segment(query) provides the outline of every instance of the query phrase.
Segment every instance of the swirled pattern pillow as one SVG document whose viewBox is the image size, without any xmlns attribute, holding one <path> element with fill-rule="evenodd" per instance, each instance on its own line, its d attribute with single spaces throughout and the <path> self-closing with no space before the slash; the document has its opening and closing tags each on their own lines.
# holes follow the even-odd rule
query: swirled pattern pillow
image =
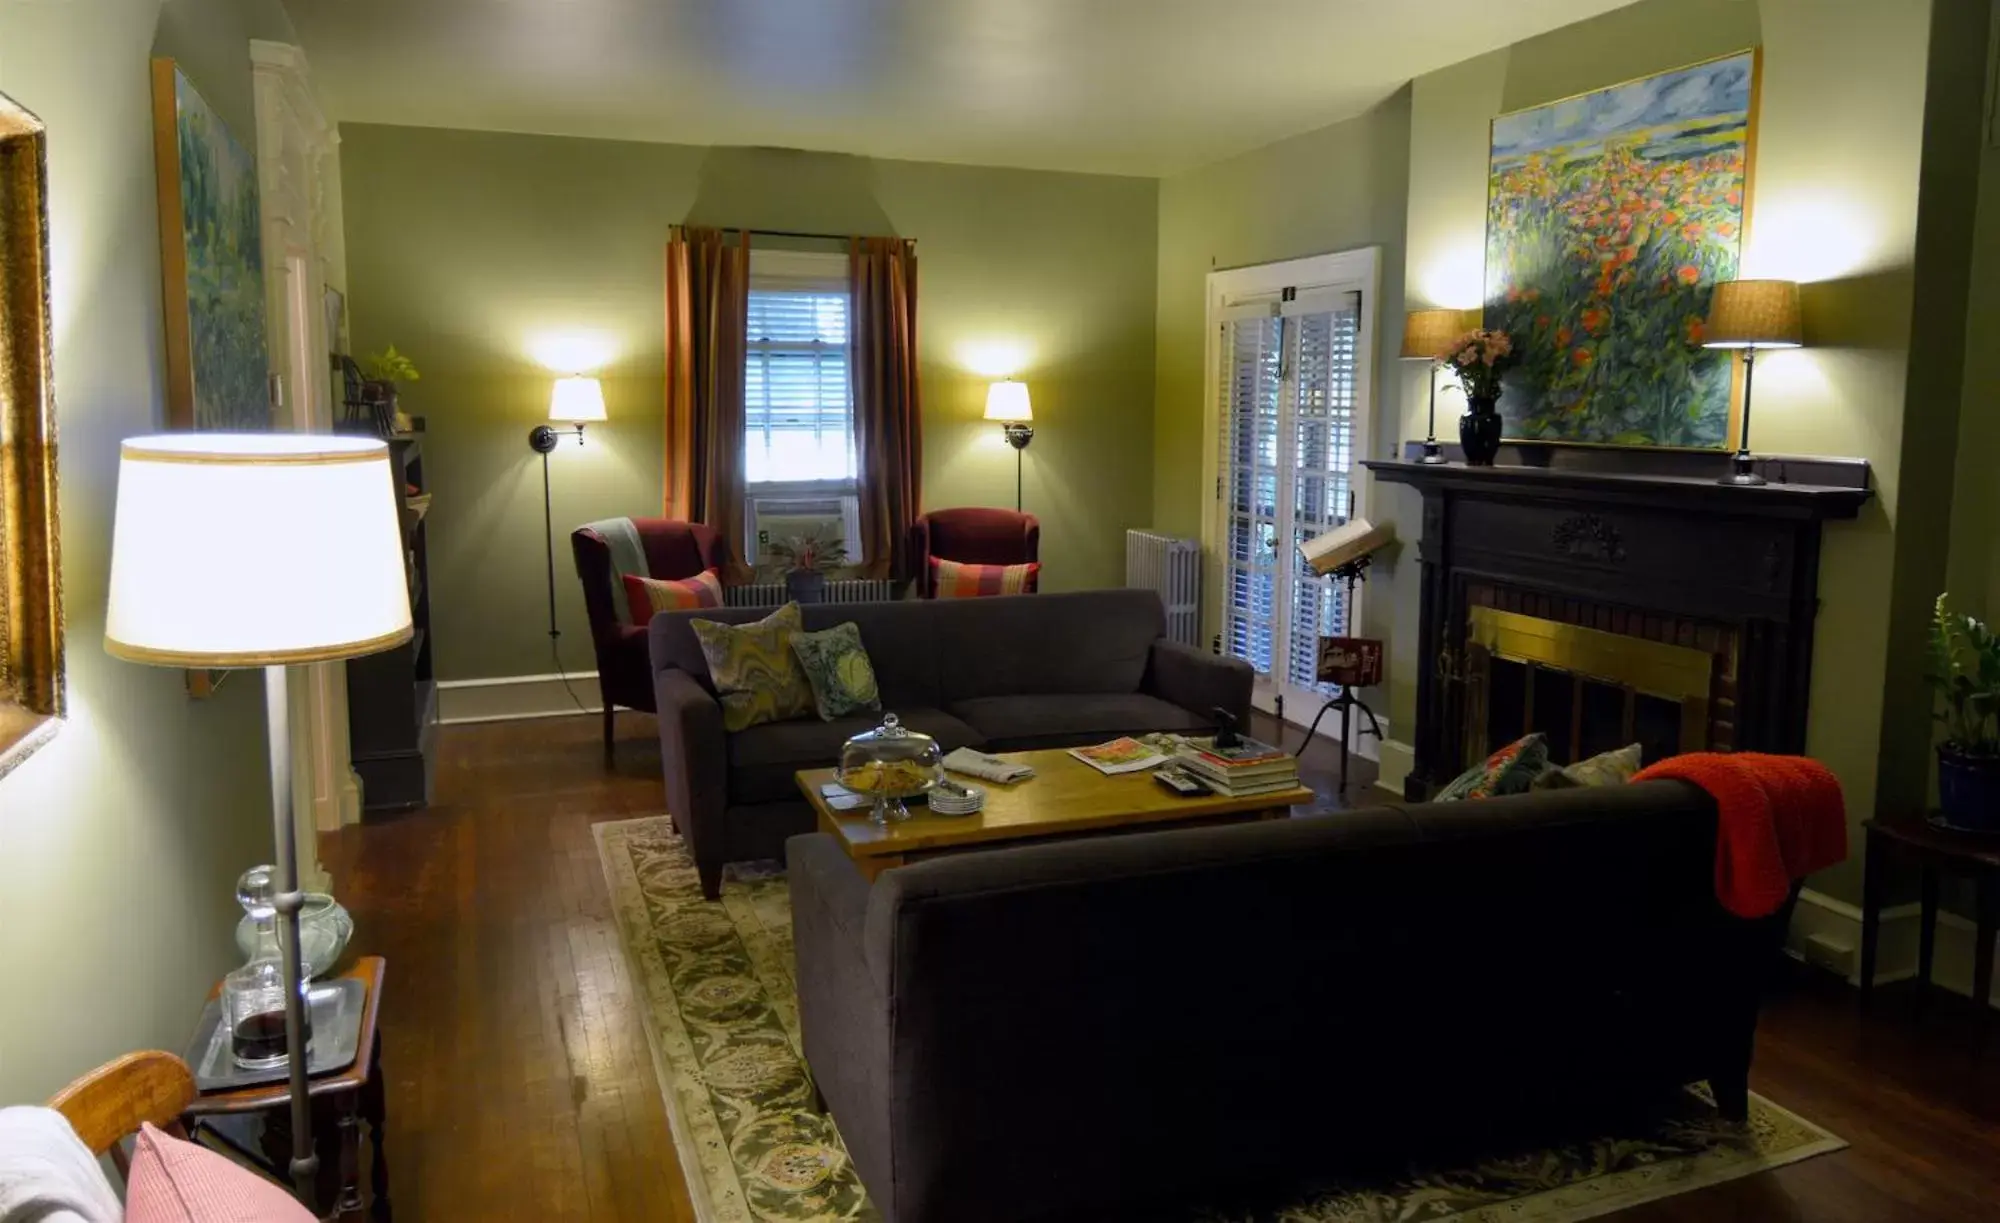
<svg viewBox="0 0 2000 1223">
<path fill-rule="evenodd" d="M 827 721 L 859 712 L 881 710 L 881 702 L 877 682 L 857 624 L 848 621 L 819 632 L 794 633 L 790 640 L 809 682 L 820 718 Z"/>
<path fill-rule="evenodd" d="M 725 729 L 732 733 L 760 724 L 797 718 L 815 712 L 814 695 L 790 643 L 792 635 L 802 630 L 802 614 L 797 603 L 788 603 L 766 618 L 750 624 L 730 625 L 698 618 L 690 621 L 710 670 L 711 681 L 720 696 Z"/>
</svg>

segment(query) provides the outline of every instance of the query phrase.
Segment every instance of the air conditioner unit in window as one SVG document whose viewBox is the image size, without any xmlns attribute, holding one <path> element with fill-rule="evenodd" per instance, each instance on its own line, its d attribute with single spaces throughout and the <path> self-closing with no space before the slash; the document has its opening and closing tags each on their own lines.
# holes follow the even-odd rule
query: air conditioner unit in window
<svg viewBox="0 0 2000 1223">
<path fill-rule="evenodd" d="M 747 528 L 752 545 L 753 563 L 760 567 L 775 566 L 779 561 L 770 551 L 771 543 L 802 537 L 844 541 L 849 564 L 860 564 L 861 558 L 857 496 L 847 495 L 810 497 L 750 497 Z"/>
</svg>

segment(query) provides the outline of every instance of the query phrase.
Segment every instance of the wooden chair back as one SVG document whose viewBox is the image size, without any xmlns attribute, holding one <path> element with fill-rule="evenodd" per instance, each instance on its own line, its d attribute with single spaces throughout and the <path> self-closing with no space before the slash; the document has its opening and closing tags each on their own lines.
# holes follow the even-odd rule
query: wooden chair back
<svg viewBox="0 0 2000 1223">
<path fill-rule="evenodd" d="M 198 1093 L 192 1070 L 178 1057 L 167 1052 L 149 1051 L 129 1054 L 97 1068 L 64 1087 L 47 1104 L 65 1116 L 84 1144 L 96 1155 L 110 1154 L 121 1176 L 129 1175 L 129 1162 L 121 1140 L 138 1131 L 145 1121 L 177 1137 L 187 1137 L 182 1117 Z"/>
</svg>

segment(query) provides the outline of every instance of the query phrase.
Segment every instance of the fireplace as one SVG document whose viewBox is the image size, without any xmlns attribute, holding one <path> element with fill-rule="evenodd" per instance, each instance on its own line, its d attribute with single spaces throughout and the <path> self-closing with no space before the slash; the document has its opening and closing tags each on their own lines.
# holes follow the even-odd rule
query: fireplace
<svg viewBox="0 0 2000 1223">
<path fill-rule="evenodd" d="M 1417 718 L 1406 795 L 1420 800 L 1494 748 L 1533 730 L 1548 734 L 1552 757 L 1566 763 L 1639 741 L 1647 761 L 1690 750 L 1803 751 L 1821 534 L 1824 521 L 1854 517 L 1870 495 L 1868 465 L 1855 459 L 1759 459 L 1765 488 L 1730 488 L 1713 483 L 1728 467 L 1728 455 L 1604 449 L 1508 447 L 1492 468 L 1419 465 L 1414 442 L 1402 462 L 1367 461 L 1378 480 L 1415 486 L 1423 495 Z"/>
<path fill-rule="evenodd" d="M 1645 760 L 1728 745 L 1732 646 L 1720 652 L 1475 604 L 1469 611 L 1464 666 L 1467 708 L 1465 759 L 1478 759 L 1533 730 L 1546 734 L 1552 760 L 1566 765 L 1638 741 Z M 1719 643 L 1732 637 L 1725 632 L 1716 635 Z"/>
</svg>

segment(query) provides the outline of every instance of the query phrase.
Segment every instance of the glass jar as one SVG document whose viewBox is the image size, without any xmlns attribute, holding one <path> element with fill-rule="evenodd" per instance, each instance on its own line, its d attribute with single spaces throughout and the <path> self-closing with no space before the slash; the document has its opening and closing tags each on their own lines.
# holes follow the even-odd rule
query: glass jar
<svg viewBox="0 0 2000 1223">
<path fill-rule="evenodd" d="M 896 713 L 888 713 L 879 727 L 850 738 L 843 746 L 838 776 L 841 786 L 872 800 L 871 821 L 878 825 L 911 818 L 904 800 L 925 794 L 943 778 L 942 754 L 934 738 L 902 726 Z"/>
<path fill-rule="evenodd" d="M 246 964 L 226 975 L 221 992 L 222 1019 L 228 1030 L 236 1063 L 248 1069 L 270 1069 L 287 1064 L 289 1051 L 285 1023 L 286 976 L 284 972 L 275 901 L 277 893 L 274 867 L 257 865 L 239 878 L 237 899 L 244 908 L 251 928 Z M 304 1025 L 301 1035 L 302 1048 L 311 1044 L 311 1019 L 308 981 L 299 981 Z"/>
</svg>

